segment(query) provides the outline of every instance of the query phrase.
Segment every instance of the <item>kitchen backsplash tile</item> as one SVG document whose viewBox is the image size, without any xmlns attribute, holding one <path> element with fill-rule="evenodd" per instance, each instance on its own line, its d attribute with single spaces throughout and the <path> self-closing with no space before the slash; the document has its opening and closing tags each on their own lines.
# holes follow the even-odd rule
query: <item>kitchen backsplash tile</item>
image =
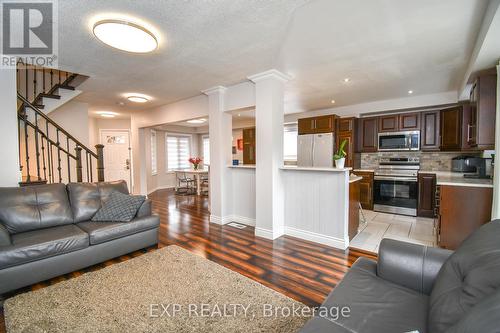
<svg viewBox="0 0 500 333">
<path fill-rule="evenodd" d="M 420 157 L 421 170 L 432 171 L 451 171 L 452 158 L 463 155 L 474 156 L 481 156 L 481 153 L 471 152 L 464 153 L 460 152 L 408 152 L 404 153 L 400 152 L 380 152 L 376 153 L 361 153 L 361 169 L 375 169 L 378 167 L 379 159 L 382 157 Z"/>
</svg>

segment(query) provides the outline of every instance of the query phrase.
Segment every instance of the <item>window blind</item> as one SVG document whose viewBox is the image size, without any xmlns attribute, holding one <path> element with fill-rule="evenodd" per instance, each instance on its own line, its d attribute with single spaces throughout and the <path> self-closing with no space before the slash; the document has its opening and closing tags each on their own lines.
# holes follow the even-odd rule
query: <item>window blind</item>
<svg viewBox="0 0 500 333">
<path fill-rule="evenodd" d="M 190 156 L 190 136 L 172 135 L 167 135 L 167 157 L 168 159 L 167 164 L 169 170 L 182 169 L 186 169 L 190 168 L 189 160 Z"/>
</svg>

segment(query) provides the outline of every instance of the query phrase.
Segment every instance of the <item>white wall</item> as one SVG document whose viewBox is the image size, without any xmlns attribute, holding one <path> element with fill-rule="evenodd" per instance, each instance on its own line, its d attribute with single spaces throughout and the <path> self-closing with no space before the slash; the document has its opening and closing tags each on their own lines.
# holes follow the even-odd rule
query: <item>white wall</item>
<svg viewBox="0 0 500 333">
<path fill-rule="evenodd" d="M 0 112 L 1 116 L 0 129 L 0 140 L 2 143 L 2 148 L 0 156 L 1 169 L 0 170 L 0 186 L 17 186 L 20 180 L 19 161 L 19 148 L 18 131 L 17 108 L 16 79 L 16 69 L 2 69 L 0 72 L 0 100 L 2 104 Z"/>
<path fill-rule="evenodd" d="M 90 148 L 94 151 L 93 147 L 89 147 L 90 145 L 88 106 L 88 104 L 76 101 L 70 101 L 59 108 L 51 112 L 49 116 L 53 120 L 60 126 L 86 146 Z"/>
<path fill-rule="evenodd" d="M 102 130 L 130 130 L 131 126 L 130 119 L 124 119 L 102 118 L 95 118 L 91 117 L 89 120 L 89 143 L 92 149 L 97 144 L 101 143 L 100 132 Z"/>
<path fill-rule="evenodd" d="M 232 203 L 232 220 L 236 222 L 248 225 L 255 226 L 256 209 L 255 168 L 231 168 L 232 188 L 232 194 L 233 198 Z"/>
</svg>

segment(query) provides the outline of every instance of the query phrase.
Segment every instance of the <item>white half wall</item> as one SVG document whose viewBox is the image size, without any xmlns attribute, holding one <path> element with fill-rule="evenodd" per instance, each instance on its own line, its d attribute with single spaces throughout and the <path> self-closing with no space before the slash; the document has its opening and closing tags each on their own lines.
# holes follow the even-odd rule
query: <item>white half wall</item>
<svg viewBox="0 0 500 333">
<path fill-rule="evenodd" d="M 256 209 L 255 174 L 255 168 L 235 167 L 231 167 L 232 193 L 232 207 L 231 220 L 246 225 L 255 226 Z"/>
<path fill-rule="evenodd" d="M 0 186 L 17 186 L 21 178 L 19 159 L 18 121 L 17 116 L 17 103 L 16 80 L 16 69 L 2 69 L 0 72 L 0 99 L 2 103 L 1 111 L 0 134 L 0 140 L 2 143 L 2 151 L 0 159 L 1 166 L 0 175 Z"/>
</svg>

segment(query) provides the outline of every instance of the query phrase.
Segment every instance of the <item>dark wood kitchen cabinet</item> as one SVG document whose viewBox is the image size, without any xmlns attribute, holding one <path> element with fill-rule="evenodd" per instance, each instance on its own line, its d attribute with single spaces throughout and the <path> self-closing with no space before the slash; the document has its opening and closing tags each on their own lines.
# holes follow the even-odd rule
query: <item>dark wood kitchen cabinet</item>
<svg viewBox="0 0 500 333">
<path fill-rule="evenodd" d="M 496 70 L 490 69 L 479 74 L 473 84 L 470 96 L 471 115 L 469 119 L 468 133 L 463 134 L 469 136 L 469 140 L 473 146 L 480 150 L 490 149 L 494 149 L 495 141 L 496 100 L 497 79 Z"/>
<path fill-rule="evenodd" d="M 462 106 L 453 108 L 441 110 L 440 119 L 441 130 L 440 133 L 441 139 L 440 146 L 440 150 L 445 151 L 458 151 L 461 149 L 462 137 L 461 135 L 462 131 Z"/>
<path fill-rule="evenodd" d="M 371 117 L 369 118 L 363 118 L 359 119 L 358 140 L 358 151 L 363 152 L 376 152 L 378 148 L 378 117 Z"/>
<path fill-rule="evenodd" d="M 243 129 L 243 164 L 256 164 L 256 129 L 254 128 L 245 128 L 247 129 Z"/>
<path fill-rule="evenodd" d="M 477 140 L 476 142 L 477 134 L 477 110 L 473 105 L 469 104 L 463 104 L 462 107 L 462 136 L 461 149 L 462 151 L 477 150 Z"/>
<path fill-rule="evenodd" d="M 478 228 L 491 220 L 491 213 L 493 189 L 484 187 L 473 187 L 451 186 L 439 185 L 439 204 L 437 220 L 438 246 L 452 250 L 457 248 L 463 241 L 466 238 Z"/>
<path fill-rule="evenodd" d="M 440 147 L 440 111 L 430 111 L 422 112 L 421 117 L 421 151 L 438 151 Z"/>
<path fill-rule="evenodd" d="M 343 140 L 347 140 L 344 149 L 347 155 L 346 157 L 345 164 L 346 167 L 353 167 L 354 165 L 355 144 L 357 128 L 357 118 L 353 117 L 347 118 L 341 118 L 337 119 L 336 130 L 336 137 L 337 139 L 336 146 L 337 151 Z"/>
<path fill-rule="evenodd" d="M 374 172 L 367 172 L 356 171 L 354 174 L 363 178 L 358 181 L 359 185 L 359 200 L 363 209 L 373 210 L 373 190 Z"/>
<path fill-rule="evenodd" d="M 349 228 L 348 232 L 349 236 L 349 240 L 351 240 L 357 235 L 359 227 L 359 206 L 360 194 L 359 181 L 349 183 Z"/>
<path fill-rule="evenodd" d="M 410 131 L 419 130 L 420 128 L 420 113 L 404 113 L 399 115 L 399 122 L 398 129 L 401 131 Z"/>
<path fill-rule="evenodd" d="M 435 203 L 436 181 L 436 175 L 431 173 L 428 174 L 424 173 L 418 173 L 418 201 L 417 216 L 424 217 L 433 218 L 435 214 Z"/>
<path fill-rule="evenodd" d="M 303 118 L 298 120 L 298 135 L 309 134 L 333 133 L 335 128 L 335 121 L 336 115 L 326 115 L 328 116 L 323 116 L 307 118 Z"/>
<path fill-rule="evenodd" d="M 398 131 L 399 120 L 399 116 L 397 115 L 389 115 L 385 116 L 382 116 L 378 117 L 378 123 L 379 121 L 378 128 L 378 132 L 393 132 Z"/>
</svg>

